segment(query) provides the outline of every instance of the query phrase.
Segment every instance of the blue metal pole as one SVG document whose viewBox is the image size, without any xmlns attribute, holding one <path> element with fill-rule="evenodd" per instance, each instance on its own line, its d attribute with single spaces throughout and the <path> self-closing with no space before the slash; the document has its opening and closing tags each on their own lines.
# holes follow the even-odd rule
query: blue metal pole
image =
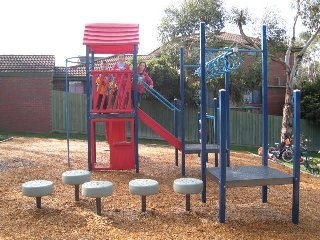
<svg viewBox="0 0 320 240">
<path fill-rule="evenodd" d="M 67 153 L 68 167 L 70 167 L 70 155 L 69 138 L 69 117 L 68 113 L 69 93 L 68 74 L 68 59 L 66 59 L 66 64 L 65 81 L 66 81 L 65 83 L 66 91 L 65 89 L 66 99 L 65 109 L 66 119 L 66 129 L 67 147 Z"/>
<path fill-rule="evenodd" d="M 266 26 L 262 26 L 262 38 L 261 42 L 262 50 L 262 79 L 262 111 L 263 109 L 262 118 L 262 148 L 263 146 L 262 164 L 264 166 L 268 166 L 268 149 L 267 151 L 268 145 L 268 66 L 267 45 L 266 30 Z M 262 186 L 262 202 L 267 202 L 267 186 Z"/>
<path fill-rule="evenodd" d="M 184 51 L 183 47 L 180 47 L 180 87 L 181 105 L 181 142 L 182 148 L 181 153 L 182 151 L 181 170 L 181 175 L 184 176 L 185 176 L 185 120 L 184 116 L 185 112 L 184 101 Z"/>
<path fill-rule="evenodd" d="M 218 118 L 217 111 L 217 100 L 215 97 L 213 100 L 213 104 L 214 120 L 214 144 L 218 144 L 218 138 L 217 140 L 218 134 L 217 136 L 218 132 L 217 123 Z M 215 167 L 218 167 L 218 153 L 215 153 Z"/>
<path fill-rule="evenodd" d="M 214 116 L 214 144 L 217 144 L 218 143 L 217 138 L 217 100 L 215 97 L 213 100 L 213 106 L 214 110 L 213 108 Z"/>
<path fill-rule="evenodd" d="M 197 123 L 198 129 L 197 127 L 198 131 L 198 140 L 201 145 L 201 114 L 202 113 L 198 112 L 197 117 Z"/>
<path fill-rule="evenodd" d="M 89 65 L 90 61 L 89 56 L 90 53 L 89 46 L 86 46 L 86 94 L 87 100 L 86 98 L 87 110 L 87 131 L 88 149 L 88 170 L 90 171 L 92 170 L 91 157 L 91 145 L 90 136 L 91 132 L 90 125 L 90 76 Z"/>
<path fill-rule="evenodd" d="M 202 192 L 202 202 L 206 202 L 206 177 L 205 173 L 206 169 L 206 164 L 208 160 L 208 155 L 206 149 L 207 126 L 206 121 L 206 89 L 205 68 L 205 50 L 206 52 L 205 45 L 205 23 L 201 21 L 200 26 L 200 60 L 201 76 L 200 80 L 201 90 L 201 131 L 201 172 L 202 180 L 204 184 L 204 188 Z"/>
<path fill-rule="evenodd" d="M 299 199 L 300 177 L 300 156 L 301 158 L 300 151 L 300 102 L 301 94 L 300 90 L 294 90 L 293 94 L 294 94 L 294 143 L 295 149 L 294 148 L 293 170 L 293 192 L 292 213 L 292 221 L 295 225 L 299 223 Z"/>
<path fill-rule="evenodd" d="M 198 141 L 200 145 L 201 143 L 201 114 L 202 113 L 198 112 L 197 117 L 197 123 L 198 129 L 197 127 L 198 133 Z M 198 153 L 198 157 L 202 156 L 201 155 L 201 153 Z"/>
<path fill-rule="evenodd" d="M 138 122 L 138 97 L 137 88 L 138 90 L 137 83 L 137 52 L 138 50 L 137 45 L 134 45 L 133 60 L 134 81 L 134 113 L 135 111 L 134 120 L 134 145 L 135 157 L 136 173 L 139 173 L 139 162 L 138 143 L 139 139 L 138 134 L 139 123 Z"/>
<path fill-rule="evenodd" d="M 226 99 L 225 105 L 226 107 L 226 123 L 227 121 L 226 130 L 226 142 L 224 143 L 219 143 L 222 144 L 226 144 L 226 146 L 227 152 L 226 150 L 227 157 L 226 162 L 227 160 L 227 166 L 230 166 L 230 138 L 229 115 L 229 91 L 230 87 L 229 86 L 230 78 L 230 74 L 231 73 L 227 72 L 225 74 L 225 81 Z M 229 67 L 229 63 L 227 57 L 225 57 L 225 67 L 227 68 Z"/>
<path fill-rule="evenodd" d="M 227 167 L 226 158 L 226 144 L 222 144 L 226 142 L 226 132 L 227 124 L 226 120 L 227 116 L 226 111 L 227 113 L 225 102 L 227 97 L 226 96 L 226 90 L 222 89 L 220 91 L 219 89 L 220 103 L 219 101 L 220 109 L 220 172 L 219 193 L 219 219 L 220 223 L 225 223 L 225 219 L 226 197 L 226 165 Z"/>
<path fill-rule="evenodd" d="M 178 137 L 178 118 L 177 103 L 177 98 L 175 98 L 174 101 L 174 108 L 175 106 L 174 111 L 174 135 L 177 139 Z M 175 165 L 178 166 L 178 150 L 179 149 L 175 148 Z"/>
</svg>

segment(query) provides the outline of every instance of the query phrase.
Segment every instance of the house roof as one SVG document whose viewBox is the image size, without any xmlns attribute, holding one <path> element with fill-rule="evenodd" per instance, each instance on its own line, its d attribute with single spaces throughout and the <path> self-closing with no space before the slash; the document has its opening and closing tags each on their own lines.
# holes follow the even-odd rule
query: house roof
<svg viewBox="0 0 320 240">
<path fill-rule="evenodd" d="M 53 55 L 0 55 L 0 72 L 12 73 L 27 72 L 32 72 L 51 73 L 54 71 L 55 63 L 55 56 Z"/>
<path fill-rule="evenodd" d="M 96 59 L 95 62 L 95 69 L 100 70 L 100 66 L 101 66 L 103 61 L 107 61 L 107 69 L 111 71 L 114 65 L 117 61 L 117 55 L 112 55 L 112 56 L 101 58 L 102 57 Z M 68 76 L 72 76 L 74 77 L 81 76 L 85 76 L 86 74 L 85 64 L 80 64 L 79 65 L 73 66 L 68 67 Z M 55 67 L 55 72 L 54 76 L 57 77 L 65 77 L 66 71 L 66 67 Z M 138 55 L 139 59 L 142 60 L 146 61 L 158 57 L 155 55 Z M 126 59 L 128 60 L 133 58 L 133 55 L 126 55 Z"/>
<path fill-rule="evenodd" d="M 76 65 L 78 66 L 74 66 L 68 67 L 68 76 L 77 77 L 81 77 L 86 76 L 86 67 L 83 65 Z M 55 67 L 54 77 L 65 77 L 66 75 L 66 67 Z"/>
<path fill-rule="evenodd" d="M 228 41 L 237 42 L 245 44 L 249 43 L 240 35 L 238 34 L 229 33 L 225 32 L 221 32 L 217 37 L 223 41 Z M 250 37 L 254 42 L 259 44 L 260 42 L 261 44 L 261 40 L 257 38 Z"/>
<path fill-rule="evenodd" d="M 90 24 L 86 24 L 84 33 L 83 44 L 89 47 L 89 50 L 97 54 L 117 54 L 121 52 L 128 54 L 132 54 L 134 50 L 134 45 L 138 46 L 139 42 L 139 24 L 132 24 L 110 23 L 92 23 Z"/>
</svg>

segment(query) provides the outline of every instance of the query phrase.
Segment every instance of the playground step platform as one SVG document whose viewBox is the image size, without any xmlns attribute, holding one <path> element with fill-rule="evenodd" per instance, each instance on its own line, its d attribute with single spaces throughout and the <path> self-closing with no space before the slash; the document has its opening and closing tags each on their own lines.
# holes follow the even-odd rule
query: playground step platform
<svg viewBox="0 0 320 240">
<path fill-rule="evenodd" d="M 82 191 L 83 196 L 89 197 L 92 198 L 96 198 L 96 207 L 97 215 L 101 216 L 101 198 L 103 197 L 110 196 L 112 195 L 114 190 L 114 186 L 112 182 L 106 181 L 89 181 L 91 182 L 85 182 L 82 186 L 82 188 L 83 192 Z"/>
<path fill-rule="evenodd" d="M 178 178 L 180 179 L 175 179 L 173 183 L 173 187 L 174 191 L 178 193 L 185 194 L 186 196 L 186 211 L 190 211 L 190 195 L 200 193 L 203 189 L 203 181 L 199 179 L 193 178 Z"/>
<path fill-rule="evenodd" d="M 142 200 L 142 212 L 145 212 L 146 210 L 146 196 L 153 195 L 157 193 L 159 189 L 159 184 L 156 180 L 150 179 L 134 179 L 129 182 L 129 189 L 130 193 L 136 195 L 140 195 Z"/>
<path fill-rule="evenodd" d="M 84 184 L 82 183 L 89 182 L 90 180 L 90 172 L 86 170 L 82 170 L 80 169 L 78 170 L 72 170 L 64 172 L 63 172 L 62 176 L 62 180 L 64 184 L 74 185 L 75 187 L 75 201 L 79 201 L 79 185 Z"/>
<path fill-rule="evenodd" d="M 36 202 L 37 208 L 41 208 L 41 198 L 42 196 L 46 196 L 52 194 L 53 190 L 54 190 L 54 186 L 53 182 L 45 180 L 31 180 L 33 181 L 29 181 L 22 184 L 22 194 L 25 196 L 31 197 L 35 197 L 36 198 Z"/>
<path fill-rule="evenodd" d="M 237 166 L 233 167 L 226 167 L 226 188 L 239 187 L 263 186 L 272 185 L 276 185 L 293 184 L 293 176 L 282 172 L 272 168 L 265 166 Z M 206 168 L 206 175 L 212 179 L 215 183 L 219 184 L 221 180 L 220 171 L 220 167 L 216 167 L 212 168 Z"/>
<path fill-rule="evenodd" d="M 192 154 L 201 153 L 202 144 L 185 144 L 185 153 L 188 154 Z M 207 153 L 219 153 L 220 146 L 216 144 L 206 144 L 206 147 Z"/>
</svg>

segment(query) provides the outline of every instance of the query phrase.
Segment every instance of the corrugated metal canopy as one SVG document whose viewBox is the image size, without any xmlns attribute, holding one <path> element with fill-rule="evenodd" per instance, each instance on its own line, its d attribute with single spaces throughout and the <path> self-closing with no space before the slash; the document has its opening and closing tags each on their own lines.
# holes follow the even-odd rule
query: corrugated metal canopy
<svg viewBox="0 0 320 240">
<path fill-rule="evenodd" d="M 83 44 L 89 46 L 90 51 L 94 51 L 95 54 L 117 54 L 123 52 L 126 54 L 132 54 L 134 49 L 134 45 L 138 46 L 139 42 L 139 24 L 131 24 L 109 23 L 92 23 L 90 24 L 86 24 L 84 33 Z"/>
</svg>

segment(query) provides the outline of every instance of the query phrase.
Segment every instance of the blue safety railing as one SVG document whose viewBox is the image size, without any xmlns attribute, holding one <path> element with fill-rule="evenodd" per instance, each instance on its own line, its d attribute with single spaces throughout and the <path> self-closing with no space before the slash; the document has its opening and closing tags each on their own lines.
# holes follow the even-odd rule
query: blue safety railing
<svg viewBox="0 0 320 240">
<path fill-rule="evenodd" d="M 142 79 L 142 82 L 146 85 L 145 90 L 151 94 L 163 104 L 171 110 L 174 111 L 182 111 L 178 108 L 173 104 L 169 101 L 162 95 L 153 88 L 149 88 L 149 84 L 145 82 Z"/>
</svg>

